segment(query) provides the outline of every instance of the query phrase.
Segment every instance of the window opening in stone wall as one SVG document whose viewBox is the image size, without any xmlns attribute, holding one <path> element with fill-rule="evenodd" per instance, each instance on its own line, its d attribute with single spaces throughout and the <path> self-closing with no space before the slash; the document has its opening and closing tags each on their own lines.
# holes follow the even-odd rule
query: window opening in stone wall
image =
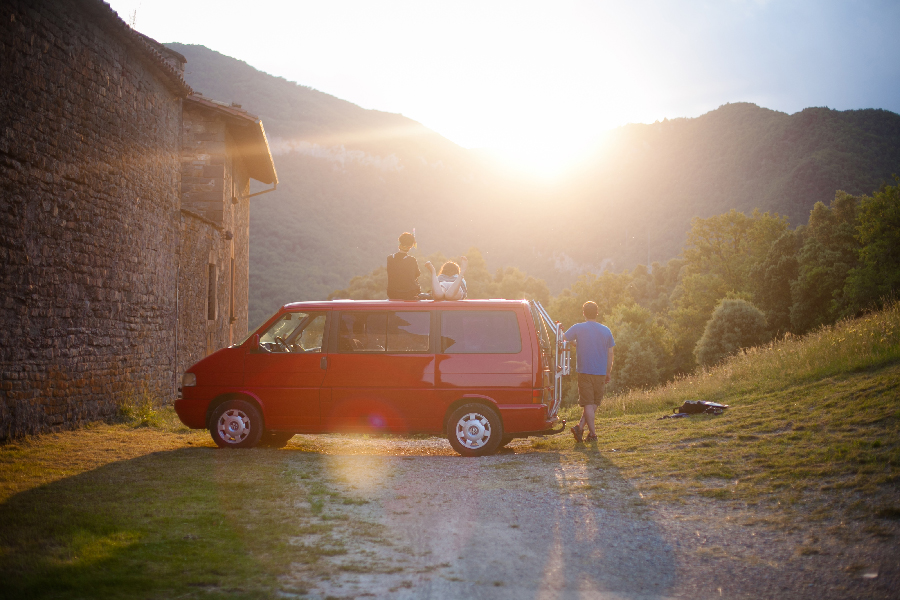
<svg viewBox="0 0 900 600">
<path fill-rule="evenodd" d="M 209 264 L 208 269 L 209 269 L 208 282 L 208 303 L 207 320 L 215 320 L 217 316 L 216 313 L 216 305 L 217 273 L 215 264 Z"/>
</svg>

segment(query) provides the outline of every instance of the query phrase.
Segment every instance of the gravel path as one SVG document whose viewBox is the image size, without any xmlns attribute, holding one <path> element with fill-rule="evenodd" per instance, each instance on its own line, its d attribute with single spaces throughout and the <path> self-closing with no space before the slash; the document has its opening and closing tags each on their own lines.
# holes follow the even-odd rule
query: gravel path
<svg viewBox="0 0 900 600">
<path fill-rule="evenodd" d="M 759 524 L 765 514 L 707 499 L 683 504 L 648 504 L 636 488 L 613 469 L 592 467 L 578 452 L 534 452 L 529 441 L 515 441 L 504 454 L 476 459 L 457 457 L 444 440 L 338 440 L 324 436 L 304 436 L 299 445 L 316 449 L 322 459 L 324 478 L 330 490 L 368 503 L 328 506 L 322 517 L 337 526 L 328 534 L 312 535 L 294 542 L 341 550 L 324 558 L 332 568 L 325 573 L 300 564 L 285 581 L 285 590 L 307 589 L 304 598 L 538 598 L 542 599 L 747 598 L 900 598 L 900 556 L 896 543 L 900 529 L 893 520 L 875 534 L 842 524 L 791 527 L 789 531 Z"/>
</svg>

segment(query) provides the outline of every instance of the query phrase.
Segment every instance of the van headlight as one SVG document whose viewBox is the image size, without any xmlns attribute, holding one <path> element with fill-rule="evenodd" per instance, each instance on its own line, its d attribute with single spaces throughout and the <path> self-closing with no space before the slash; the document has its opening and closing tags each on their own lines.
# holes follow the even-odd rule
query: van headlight
<svg viewBox="0 0 900 600">
<path fill-rule="evenodd" d="M 184 373 L 182 380 L 182 387 L 188 387 L 197 385 L 197 381 L 195 373 Z"/>
</svg>

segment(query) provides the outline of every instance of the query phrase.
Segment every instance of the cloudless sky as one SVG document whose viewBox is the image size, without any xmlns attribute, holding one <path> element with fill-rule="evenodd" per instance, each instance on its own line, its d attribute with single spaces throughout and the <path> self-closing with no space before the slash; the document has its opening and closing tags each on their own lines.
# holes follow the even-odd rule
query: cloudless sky
<svg viewBox="0 0 900 600">
<path fill-rule="evenodd" d="M 746 101 L 790 114 L 813 105 L 839 109 L 880 108 L 900 112 L 900 1 L 774 0 L 621 0 L 617 1 L 431 0 L 256 0 L 110 0 L 111 7 L 141 32 L 161 42 L 199 44 L 244 61 L 257 68 L 369 108 L 404 114 L 465 147 L 491 149 L 528 168 L 561 168 L 606 130 L 628 123 L 698 116 L 728 102 Z"/>
</svg>

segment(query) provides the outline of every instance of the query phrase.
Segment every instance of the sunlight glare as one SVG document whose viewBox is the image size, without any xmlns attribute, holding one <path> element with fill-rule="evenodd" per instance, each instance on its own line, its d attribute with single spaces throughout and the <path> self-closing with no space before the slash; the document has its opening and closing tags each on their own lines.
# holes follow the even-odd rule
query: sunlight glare
<svg viewBox="0 0 900 600">
<path fill-rule="evenodd" d="M 582 139 L 565 131 L 559 131 L 557 136 L 515 140 L 519 142 L 483 150 L 486 154 L 507 169 L 528 174 L 542 181 L 553 181 L 562 177 L 569 169 L 573 168 L 592 146 L 592 139 Z"/>
</svg>

